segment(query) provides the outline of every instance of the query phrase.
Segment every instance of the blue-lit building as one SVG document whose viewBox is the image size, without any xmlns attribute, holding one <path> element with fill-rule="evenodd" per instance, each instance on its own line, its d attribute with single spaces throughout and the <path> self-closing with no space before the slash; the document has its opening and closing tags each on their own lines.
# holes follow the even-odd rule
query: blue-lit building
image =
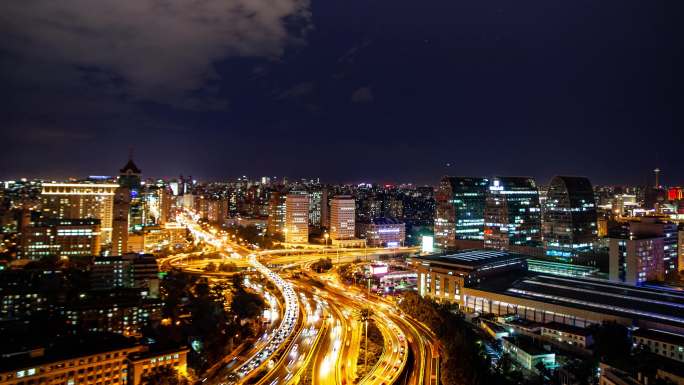
<svg viewBox="0 0 684 385">
<path fill-rule="evenodd" d="M 494 177 L 489 181 L 488 192 L 486 198 L 484 214 L 484 247 L 489 248 L 510 250 L 533 249 L 541 247 L 541 211 L 538 190 L 534 180 L 529 177 Z"/>
<path fill-rule="evenodd" d="M 543 216 L 543 243 L 546 256 L 564 262 L 572 262 L 578 255 L 592 251 L 598 235 L 596 205 L 592 186 L 590 181 L 583 177 L 557 176 L 551 180 L 544 205 Z"/>
<path fill-rule="evenodd" d="M 145 207 L 142 194 L 141 171 L 135 164 L 130 157 L 127 163 L 120 171 L 120 174 L 118 180 L 120 186 L 129 190 L 130 192 L 130 199 L 128 225 L 130 229 L 136 231 L 141 230 L 144 223 L 145 214 L 144 211 Z"/>
<path fill-rule="evenodd" d="M 435 195 L 436 204 L 435 217 L 435 241 L 442 248 L 456 245 L 457 241 L 475 241 L 481 243 L 484 238 L 484 213 L 486 197 L 489 180 L 485 178 L 475 177 L 443 177 Z"/>
</svg>

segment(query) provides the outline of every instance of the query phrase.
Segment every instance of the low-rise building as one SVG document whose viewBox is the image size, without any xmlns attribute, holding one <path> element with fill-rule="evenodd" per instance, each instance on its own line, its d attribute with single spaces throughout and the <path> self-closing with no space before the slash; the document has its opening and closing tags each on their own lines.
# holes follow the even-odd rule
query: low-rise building
<svg viewBox="0 0 684 385">
<path fill-rule="evenodd" d="M 526 256 L 495 250 L 468 250 L 452 254 L 442 255 L 419 256 L 412 258 L 411 263 L 418 274 L 418 289 L 421 296 L 431 297 L 437 300 L 444 300 L 463 304 L 462 288 L 503 272 L 526 271 Z"/>
<path fill-rule="evenodd" d="M 150 350 L 133 353 L 128 356 L 128 384 L 133 385 L 137 385 L 141 383 L 141 379 L 158 369 L 164 367 L 169 367 L 175 370 L 181 375 L 187 374 L 187 354 L 190 350 L 185 347 L 181 348 L 167 349 L 159 351 Z"/>
<path fill-rule="evenodd" d="M 87 343 L 75 345 L 77 349 L 65 349 L 57 351 L 42 349 L 36 349 L 25 355 L 17 355 L 3 361 L 3 367 L 0 371 L 0 385 L 54 384 L 67 385 L 97 385 L 107 384 L 116 385 L 133 385 L 128 381 L 127 370 L 127 356 L 132 353 L 140 351 L 143 347 L 122 340 L 115 343 Z"/>
<path fill-rule="evenodd" d="M 551 322 L 542 326 L 541 335 L 548 337 L 567 344 L 584 348 L 593 345 L 593 340 L 591 331 L 587 329 L 556 322 Z"/>
<path fill-rule="evenodd" d="M 537 371 L 538 364 L 541 363 L 547 368 L 555 366 L 555 353 L 548 352 L 537 346 L 533 342 L 530 337 L 522 336 L 516 336 L 514 337 L 502 337 L 502 343 L 503 351 L 509 354 L 514 361 L 524 368 L 533 371 Z"/>
<path fill-rule="evenodd" d="M 360 238 L 365 238 L 368 246 L 371 247 L 392 247 L 403 246 L 405 239 L 405 224 L 398 220 L 390 218 L 381 217 L 372 219 L 370 222 L 364 223 L 359 223 L 357 226 L 357 233 Z"/>
<path fill-rule="evenodd" d="M 675 361 L 684 362 L 684 335 L 657 330 L 640 328 L 632 333 L 632 337 L 634 346 L 637 347 L 647 348 L 650 352 L 670 359 Z"/>
<path fill-rule="evenodd" d="M 500 339 L 504 337 L 509 337 L 510 331 L 502 326 L 494 322 L 482 319 L 480 322 L 480 327 L 492 337 L 495 339 Z"/>
</svg>

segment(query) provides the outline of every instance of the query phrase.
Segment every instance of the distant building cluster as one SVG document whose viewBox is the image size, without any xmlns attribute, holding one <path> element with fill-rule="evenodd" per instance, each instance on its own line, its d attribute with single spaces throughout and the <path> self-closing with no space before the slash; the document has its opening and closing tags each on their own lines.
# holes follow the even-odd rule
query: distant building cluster
<svg viewBox="0 0 684 385">
<path fill-rule="evenodd" d="M 463 177 L 443 177 L 435 193 L 436 206 L 434 224 L 435 243 L 444 250 L 479 248 L 502 250 L 518 253 L 546 261 L 593 267 L 604 270 L 608 279 L 638 285 L 651 281 L 675 280 L 684 268 L 684 246 L 680 240 L 683 235 L 684 210 L 679 209 L 681 200 L 678 188 L 647 187 L 640 189 L 593 187 L 589 179 L 581 177 L 557 176 L 546 186 L 538 186 L 531 177 L 501 177 L 485 178 Z M 560 266 L 547 264 L 543 268 L 556 269 Z M 574 267 L 569 266 L 567 273 L 571 274 Z"/>
</svg>

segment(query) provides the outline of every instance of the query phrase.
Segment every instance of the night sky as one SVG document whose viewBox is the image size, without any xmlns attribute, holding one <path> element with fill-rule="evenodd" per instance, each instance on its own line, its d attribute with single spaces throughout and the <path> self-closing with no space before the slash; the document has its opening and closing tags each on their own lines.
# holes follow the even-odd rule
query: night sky
<svg viewBox="0 0 684 385">
<path fill-rule="evenodd" d="M 519 0 L 143 0 L 31 0 L 0 3 L 0 126 L 3 142 L 0 151 L 0 178 L 112 175 L 125 163 L 130 145 L 145 176 L 172 177 L 183 174 L 203 179 L 224 180 L 238 176 L 320 177 L 325 182 L 396 182 L 435 183 L 441 175 L 532 175 L 542 184 L 555 174 L 587 175 L 596 183 L 652 183 L 652 168 L 661 167 L 665 184 L 684 184 L 683 134 L 684 6 L 678 0 Z"/>
</svg>

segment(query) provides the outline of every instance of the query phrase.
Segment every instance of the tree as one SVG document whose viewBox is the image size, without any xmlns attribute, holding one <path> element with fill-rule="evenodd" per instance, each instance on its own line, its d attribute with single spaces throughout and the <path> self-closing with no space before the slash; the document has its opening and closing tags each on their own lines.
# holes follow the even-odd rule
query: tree
<svg viewBox="0 0 684 385">
<path fill-rule="evenodd" d="M 173 368 L 169 366 L 164 366 L 153 369 L 150 373 L 144 375 L 141 379 L 141 385 L 188 385 L 189 381 L 185 378 L 179 375 L 179 373 Z"/>
<path fill-rule="evenodd" d="M 364 323 L 364 332 L 365 348 L 364 352 L 365 356 L 364 361 L 364 369 L 367 370 L 367 366 L 368 344 L 368 322 L 372 316 L 372 310 L 369 308 L 364 308 L 360 310 L 359 319 L 360 322 Z"/>
<path fill-rule="evenodd" d="M 263 300 L 259 295 L 252 293 L 246 291 L 242 284 L 242 276 L 233 276 L 233 294 L 231 304 L 231 312 L 241 319 L 252 319 L 262 314 L 265 305 Z"/>
<path fill-rule="evenodd" d="M 505 377 L 509 376 L 513 368 L 513 362 L 511 357 L 509 353 L 504 353 L 500 358 L 497 364 L 497 369 L 500 374 Z"/>
<path fill-rule="evenodd" d="M 226 262 L 220 264 L 219 269 L 222 272 L 236 272 L 238 269 L 236 264 L 232 262 Z"/>
<path fill-rule="evenodd" d="M 332 260 L 329 258 L 321 258 L 316 262 L 312 264 L 312 266 L 317 272 L 321 272 L 326 271 L 332 268 L 333 267 Z"/>
<path fill-rule="evenodd" d="M 205 267 L 205 269 L 204 270 L 208 272 L 216 272 L 217 270 L 217 266 L 213 262 L 209 262 Z"/>
<path fill-rule="evenodd" d="M 632 345 L 629 337 L 627 328 L 615 322 L 604 322 L 603 324 L 592 326 L 594 341 L 594 351 L 596 359 L 621 367 L 625 367 L 624 363 L 629 360 Z"/>
</svg>

